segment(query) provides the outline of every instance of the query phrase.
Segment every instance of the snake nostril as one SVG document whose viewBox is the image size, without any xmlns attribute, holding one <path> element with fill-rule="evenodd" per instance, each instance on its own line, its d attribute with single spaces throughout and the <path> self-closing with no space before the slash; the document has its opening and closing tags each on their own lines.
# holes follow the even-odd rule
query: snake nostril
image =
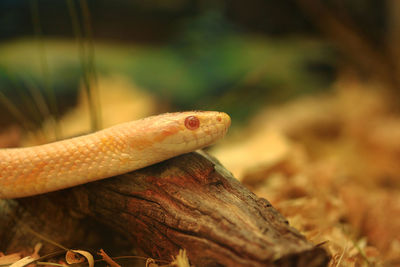
<svg viewBox="0 0 400 267">
<path fill-rule="evenodd" d="M 218 117 L 216 118 L 218 122 L 221 122 L 222 118 L 220 116 L 216 116 Z"/>
</svg>

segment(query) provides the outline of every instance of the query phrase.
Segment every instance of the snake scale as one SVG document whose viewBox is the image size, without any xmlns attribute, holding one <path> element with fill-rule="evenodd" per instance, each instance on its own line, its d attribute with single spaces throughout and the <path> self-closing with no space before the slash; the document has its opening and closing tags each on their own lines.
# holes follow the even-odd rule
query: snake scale
<svg viewBox="0 0 400 267">
<path fill-rule="evenodd" d="M 91 134 L 37 146 L 18 148 L 0 149 L 0 199 L 26 197 L 62 189 L 121 174 L 145 167 L 167 159 L 205 147 L 213 143 L 225 135 L 230 125 L 231 119 L 226 113 L 210 111 L 188 111 L 190 112 L 167 113 L 117 125 Z"/>
</svg>

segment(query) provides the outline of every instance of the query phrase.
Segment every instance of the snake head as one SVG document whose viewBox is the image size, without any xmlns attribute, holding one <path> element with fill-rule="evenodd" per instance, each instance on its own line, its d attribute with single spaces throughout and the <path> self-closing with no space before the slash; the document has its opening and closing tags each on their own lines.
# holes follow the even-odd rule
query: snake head
<svg viewBox="0 0 400 267">
<path fill-rule="evenodd" d="M 211 145 L 226 134 L 231 122 L 230 118 L 226 113 L 209 111 L 191 111 L 193 112 L 172 113 L 163 115 L 166 117 L 162 118 L 165 126 L 159 129 L 162 129 L 158 136 L 160 143 L 167 147 L 171 147 L 172 150 L 177 149 L 181 150 L 185 153 Z"/>
<path fill-rule="evenodd" d="M 145 147 L 153 149 L 155 153 L 177 155 L 190 152 L 207 146 L 212 144 L 225 135 L 230 125 L 231 121 L 230 117 L 226 113 L 210 111 L 187 111 L 189 112 L 168 113 L 147 118 L 141 121 L 141 133 L 136 140 L 134 147 Z M 140 146 L 139 139 L 144 145 Z"/>
</svg>

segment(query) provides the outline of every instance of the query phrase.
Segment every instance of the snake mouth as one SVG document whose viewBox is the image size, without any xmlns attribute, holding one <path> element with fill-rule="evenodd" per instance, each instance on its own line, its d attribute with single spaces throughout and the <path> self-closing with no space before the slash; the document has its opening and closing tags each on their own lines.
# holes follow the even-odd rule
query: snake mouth
<svg viewBox="0 0 400 267">
<path fill-rule="evenodd" d="M 224 123 L 225 127 L 224 131 L 224 135 L 226 134 L 228 130 L 231 125 L 231 119 L 229 115 L 223 112 L 220 112 L 220 114 L 217 118 L 217 120 L 219 120 L 218 118 L 221 118 L 221 121 Z"/>
<path fill-rule="evenodd" d="M 203 148 L 207 146 L 211 145 L 217 141 L 225 136 L 231 124 L 231 120 L 229 115 L 225 113 L 221 112 L 214 112 L 216 113 L 211 115 L 201 128 L 201 132 L 196 134 L 196 144 L 199 148 Z"/>
</svg>

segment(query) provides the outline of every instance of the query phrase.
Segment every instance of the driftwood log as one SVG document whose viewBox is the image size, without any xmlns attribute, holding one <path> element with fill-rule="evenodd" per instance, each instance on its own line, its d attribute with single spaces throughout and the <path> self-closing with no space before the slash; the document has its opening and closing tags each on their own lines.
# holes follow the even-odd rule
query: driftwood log
<svg viewBox="0 0 400 267">
<path fill-rule="evenodd" d="M 194 152 L 177 157 L 155 165 L 120 176 L 61 191 L 33 197 L 16 200 L 0 201 L 0 251 L 11 253 L 34 245 L 39 240 L 28 228 L 68 247 L 92 247 L 98 249 L 110 244 L 121 243 L 137 246 L 145 255 L 158 259 L 171 260 L 171 255 L 176 255 L 180 248 L 185 248 L 192 265 L 201 266 L 327 266 L 328 256 L 325 250 L 310 243 L 295 229 L 289 226 L 287 221 L 267 200 L 259 198 L 242 185 L 222 166 L 214 159 L 202 152 Z M 47 243 L 44 248 L 44 253 L 55 249 Z"/>
</svg>

